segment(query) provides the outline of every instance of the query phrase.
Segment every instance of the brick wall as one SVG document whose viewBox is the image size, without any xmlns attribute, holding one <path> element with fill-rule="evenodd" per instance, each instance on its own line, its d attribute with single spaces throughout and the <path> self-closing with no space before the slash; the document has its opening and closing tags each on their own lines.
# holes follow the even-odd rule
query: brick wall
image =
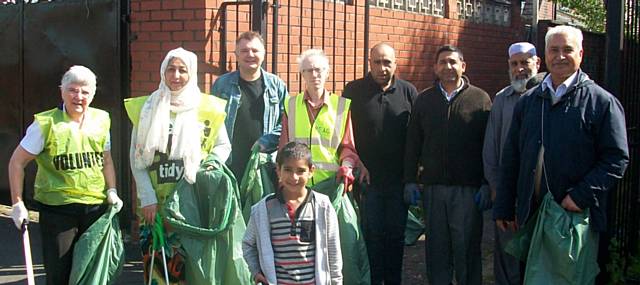
<svg viewBox="0 0 640 285">
<path fill-rule="evenodd" d="M 429 87 L 433 81 L 433 57 L 436 50 L 441 44 L 453 44 L 461 47 L 467 62 L 467 74 L 473 83 L 493 94 L 507 83 L 506 51 L 510 43 L 521 39 L 519 9 L 514 6 L 511 27 L 501 27 L 456 20 L 455 9 L 447 8 L 454 1 L 446 1 L 447 18 L 444 18 L 371 7 L 370 12 L 369 48 L 379 42 L 388 42 L 396 48 L 398 60 L 398 75 L 414 83 L 418 89 Z M 236 70 L 233 54 L 235 35 L 250 28 L 249 6 L 232 7 L 227 8 L 227 66 L 220 67 L 220 11 L 221 0 L 131 0 L 131 31 L 134 38 L 131 44 L 132 69 L 131 76 L 131 96 L 147 95 L 158 87 L 160 63 L 168 50 L 181 46 L 195 52 L 199 58 L 199 85 L 206 93 L 216 78 L 227 70 Z M 357 0 L 351 5 L 329 2 L 305 0 L 282 0 L 280 4 L 277 48 L 278 74 L 288 85 L 291 92 L 298 92 L 301 87 L 295 59 L 300 51 L 312 47 L 323 48 L 330 58 L 332 69 L 327 88 L 339 93 L 346 82 L 362 76 L 365 58 L 364 43 L 364 0 Z M 267 16 L 267 70 L 272 70 L 271 55 L 272 8 Z"/>
<path fill-rule="evenodd" d="M 205 1 L 181 0 L 162 1 L 158 0 L 131 0 L 131 32 L 133 39 L 130 47 L 132 68 L 131 73 L 131 97 L 146 95 L 157 89 L 160 79 L 160 65 L 168 51 L 177 47 L 182 47 L 196 53 L 198 57 L 199 81 L 201 88 L 205 85 L 204 74 L 210 74 L 216 72 L 203 60 L 205 59 L 207 28 L 207 11 Z"/>
<path fill-rule="evenodd" d="M 379 25 L 384 29 L 384 25 L 393 26 L 394 33 L 390 34 L 384 33 L 371 35 L 371 43 L 384 41 L 393 43 L 398 52 L 398 71 L 400 76 L 412 82 L 419 90 L 431 86 L 434 80 L 433 69 L 435 52 L 442 44 L 452 44 L 458 46 L 464 54 L 467 65 L 466 73 L 472 83 L 492 93 L 501 89 L 507 82 L 507 49 L 510 44 L 520 39 L 520 34 L 516 32 L 512 28 L 472 23 L 456 20 L 417 15 L 411 16 L 397 21 L 392 12 L 373 9 L 372 28 Z"/>
<path fill-rule="evenodd" d="M 538 20 L 555 20 L 555 6 L 552 0 L 539 0 L 538 16 Z M 523 12 L 522 13 L 522 17 L 524 22 L 530 24 L 534 21 L 532 20 L 533 6 L 533 0 L 526 0 Z"/>
<path fill-rule="evenodd" d="M 538 13 L 538 19 L 541 20 L 553 20 L 555 17 L 555 4 L 550 0 L 544 0 L 540 1 L 540 7 Z"/>
</svg>

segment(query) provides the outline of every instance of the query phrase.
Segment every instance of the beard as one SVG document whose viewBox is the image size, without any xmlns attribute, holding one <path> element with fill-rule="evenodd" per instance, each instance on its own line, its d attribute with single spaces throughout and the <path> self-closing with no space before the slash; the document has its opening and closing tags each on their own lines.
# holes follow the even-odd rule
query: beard
<svg viewBox="0 0 640 285">
<path fill-rule="evenodd" d="M 511 81 L 510 83 L 512 87 L 516 92 L 523 93 L 525 90 L 526 92 L 526 85 L 528 80 L 526 79 L 516 79 Z"/>
<path fill-rule="evenodd" d="M 522 93 L 527 90 L 526 85 L 527 87 L 527 82 L 537 74 L 537 71 L 533 71 L 530 73 L 526 75 L 528 76 L 524 79 L 519 79 L 510 72 L 509 71 L 510 83 L 513 89 L 517 92 Z"/>
</svg>

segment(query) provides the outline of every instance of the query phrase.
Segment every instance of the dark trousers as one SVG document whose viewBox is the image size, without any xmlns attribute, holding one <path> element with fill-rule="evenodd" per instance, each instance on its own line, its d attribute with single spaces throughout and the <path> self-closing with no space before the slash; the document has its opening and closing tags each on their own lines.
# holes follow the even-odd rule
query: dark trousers
<svg viewBox="0 0 640 285">
<path fill-rule="evenodd" d="M 403 199 L 403 185 L 399 183 L 395 185 L 383 187 L 372 185 L 363 190 L 361 206 L 363 231 L 368 253 L 371 275 L 371 284 L 401 284 L 402 276 L 402 267 L 404 248 L 404 233 L 406 225 L 408 208 Z"/>
<path fill-rule="evenodd" d="M 424 205 L 426 244 L 425 248 L 427 276 L 430 284 L 435 285 L 446 285 L 451 284 L 454 274 L 458 285 L 482 285 L 481 245 L 482 235 L 482 214 L 478 209 L 474 201 L 474 195 L 478 191 L 478 187 L 439 185 L 433 185 L 425 187 L 424 196 Z"/>
<path fill-rule="evenodd" d="M 521 271 L 522 264 L 518 259 L 509 254 L 504 251 L 506 244 L 513 238 L 514 232 L 509 230 L 505 231 L 500 230 L 494 223 L 495 238 L 494 257 L 494 268 L 495 284 L 500 285 L 517 285 L 522 284 Z"/>
<path fill-rule="evenodd" d="M 74 245 L 82 234 L 105 212 L 107 206 L 99 205 L 71 204 L 59 206 L 40 205 L 40 225 L 42 240 L 43 257 L 47 283 L 49 285 L 68 284 L 71 270 Z"/>
</svg>

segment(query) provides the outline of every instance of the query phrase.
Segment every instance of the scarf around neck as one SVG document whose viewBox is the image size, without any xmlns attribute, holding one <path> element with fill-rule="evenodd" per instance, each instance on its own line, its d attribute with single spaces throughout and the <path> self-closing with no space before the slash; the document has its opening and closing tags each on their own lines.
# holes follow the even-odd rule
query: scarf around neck
<svg viewBox="0 0 640 285">
<path fill-rule="evenodd" d="M 197 58 L 195 54 L 181 48 L 177 48 L 168 52 L 162 63 L 160 71 L 161 79 L 158 89 L 151 94 L 144 104 L 141 110 L 134 147 L 135 149 L 134 164 L 137 169 L 147 169 L 152 163 L 156 152 L 167 153 L 169 137 L 171 137 L 171 146 L 169 158 L 173 160 L 182 159 L 184 166 L 184 178 L 191 184 L 195 183 L 197 171 L 202 157 L 200 143 L 202 127 L 198 120 L 198 108 L 202 94 L 197 84 Z M 187 67 L 189 80 L 181 90 L 171 91 L 166 82 L 165 71 L 169 64 L 174 58 L 181 59 Z M 175 117 L 171 136 L 169 134 L 172 112 Z"/>
</svg>

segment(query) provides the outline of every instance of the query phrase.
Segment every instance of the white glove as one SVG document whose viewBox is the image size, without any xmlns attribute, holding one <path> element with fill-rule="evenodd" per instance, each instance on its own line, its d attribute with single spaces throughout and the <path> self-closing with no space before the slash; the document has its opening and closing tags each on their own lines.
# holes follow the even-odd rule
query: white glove
<svg viewBox="0 0 640 285">
<path fill-rule="evenodd" d="M 117 190 L 115 188 L 111 188 L 107 190 L 107 200 L 109 204 L 115 205 L 117 212 L 118 212 L 122 209 L 123 205 L 123 201 L 121 200 L 117 194 Z"/>
<path fill-rule="evenodd" d="M 28 211 L 25 206 L 23 202 L 24 201 L 20 201 L 12 205 L 12 209 L 11 216 L 14 222 L 14 223 L 19 230 L 22 229 L 22 225 L 25 220 L 28 220 Z"/>
</svg>

